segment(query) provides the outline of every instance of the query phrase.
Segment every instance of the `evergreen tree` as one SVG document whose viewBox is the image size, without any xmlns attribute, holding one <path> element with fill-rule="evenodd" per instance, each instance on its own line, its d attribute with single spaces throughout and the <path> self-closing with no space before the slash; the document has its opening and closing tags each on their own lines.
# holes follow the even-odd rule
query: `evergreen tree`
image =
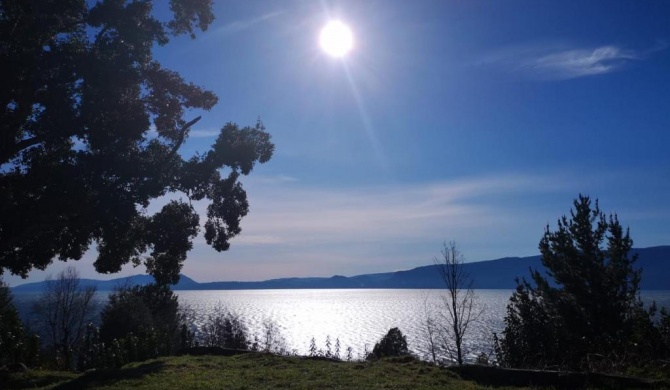
<svg viewBox="0 0 670 390">
<path fill-rule="evenodd" d="M 23 363 L 29 366 L 33 366 L 37 364 L 39 349 L 39 338 L 35 335 L 30 336 L 25 330 L 17 310 L 13 304 L 11 291 L 7 285 L 0 278 L 0 367 L 10 365 L 13 363 Z"/>
<path fill-rule="evenodd" d="M 23 327 L 16 309 L 12 303 L 12 297 L 9 289 L 0 279 L 0 366 L 16 362 L 17 358 L 21 353 L 23 338 Z"/>
<path fill-rule="evenodd" d="M 588 369 L 615 369 L 644 354 L 644 340 L 640 340 L 640 328 L 647 328 L 650 323 L 650 312 L 644 310 L 639 295 L 640 270 L 633 267 L 637 257 L 629 254 L 633 244 L 628 231 L 622 228 L 616 214 L 607 216 L 599 208 L 597 200 L 593 206 L 589 197 L 580 195 L 575 201 L 570 220 L 564 215 L 558 222 L 557 231 L 551 231 L 548 225 L 539 246 L 546 273 L 531 269 L 532 284 L 524 279 L 517 281 L 518 285 L 510 300 L 505 319 L 506 326 L 496 344 L 499 361 L 505 366 L 520 367 Z"/>
</svg>

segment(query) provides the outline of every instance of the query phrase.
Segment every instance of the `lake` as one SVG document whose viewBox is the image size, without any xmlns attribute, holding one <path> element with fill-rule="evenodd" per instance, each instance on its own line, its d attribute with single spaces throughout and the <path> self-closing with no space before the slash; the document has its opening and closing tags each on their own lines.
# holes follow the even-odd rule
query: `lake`
<svg viewBox="0 0 670 390">
<path fill-rule="evenodd" d="M 362 356 L 366 348 L 371 351 L 375 343 L 392 327 L 398 327 L 406 336 L 410 349 L 421 357 L 426 357 L 425 329 L 426 313 L 431 313 L 437 320 L 444 311 L 441 299 L 444 293 L 440 290 L 386 289 L 319 289 L 315 290 L 235 290 L 177 291 L 181 304 L 190 309 L 193 326 L 199 326 L 207 316 L 218 308 L 224 308 L 242 318 L 252 334 L 260 334 L 264 321 L 272 321 L 277 325 L 289 348 L 304 356 L 309 353 L 310 342 L 313 337 L 318 348 L 325 349 L 326 337 L 330 337 L 333 349 L 337 338 L 340 342 L 342 356 L 347 347 L 352 347 L 355 357 Z M 501 331 L 507 303 L 512 290 L 476 290 L 477 310 L 483 312 L 466 337 L 465 344 L 471 352 L 471 357 L 480 352 L 490 353 L 492 349 L 492 333 Z M 13 299 L 23 318 L 28 318 L 31 304 L 37 295 L 33 293 L 16 293 Z M 655 300 L 659 306 L 670 306 L 670 291 L 643 291 L 641 295 L 644 301 Z M 108 292 L 98 292 L 95 298 L 104 305 Z"/>
</svg>

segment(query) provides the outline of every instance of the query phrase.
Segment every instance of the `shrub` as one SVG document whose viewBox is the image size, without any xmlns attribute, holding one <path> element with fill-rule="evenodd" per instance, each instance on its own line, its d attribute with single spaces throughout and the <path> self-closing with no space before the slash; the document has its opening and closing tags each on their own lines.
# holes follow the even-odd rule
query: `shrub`
<svg viewBox="0 0 670 390">
<path fill-rule="evenodd" d="M 211 347 L 218 347 L 245 350 L 249 348 L 249 339 L 247 327 L 239 317 L 225 310 L 220 306 L 215 309 L 214 313 L 209 315 L 200 330 L 200 338 L 204 346 Z"/>
<path fill-rule="evenodd" d="M 289 355 L 293 352 L 288 349 L 287 343 L 280 330 L 279 326 L 273 320 L 265 319 L 262 324 L 261 335 L 254 335 L 254 341 L 251 347 L 252 350 L 280 355 Z"/>
<path fill-rule="evenodd" d="M 181 334 L 185 323 L 185 315 L 180 309 L 177 297 L 168 286 L 152 284 L 143 286 L 135 286 L 118 290 L 109 296 L 109 300 L 101 314 L 100 340 L 109 345 L 115 340 L 125 339 L 131 333 L 138 338 L 138 349 L 147 353 L 148 357 L 170 354 L 185 346 L 181 344 L 189 338 Z"/>
<path fill-rule="evenodd" d="M 399 329 L 396 327 L 389 330 L 387 334 L 378 342 L 374 346 L 372 353 L 367 356 L 367 360 L 390 356 L 401 356 L 409 354 L 406 338 Z"/>
</svg>

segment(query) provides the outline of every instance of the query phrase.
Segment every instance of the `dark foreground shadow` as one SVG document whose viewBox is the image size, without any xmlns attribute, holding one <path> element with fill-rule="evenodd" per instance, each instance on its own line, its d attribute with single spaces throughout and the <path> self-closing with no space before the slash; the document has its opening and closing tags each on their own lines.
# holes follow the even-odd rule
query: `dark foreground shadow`
<svg viewBox="0 0 670 390">
<path fill-rule="evenodd" d="M 26 375 L 4 376 L 0 376 L 0 389 L 27 389 L 40 387 L 44 387 L 69 380 L 71 377 L 65 374 L 62 375 L 55 374 L 51 375 L 44 375 L 36 376 Z"/>
<path fill-rule="evenodd" d="M 103 386 L 112 385 L 119 381 L 131 379 L 140 379 L 149 374 L 160 371 L 166 364 L 162 361 L 154 361 L 134 367 L 115 369 L 110 369 L 91 371 L 72 381 L 60 385 L 54 388 L 60 390 L 70 390 L 96 388 Z"/>
<path fill-rule="evenodd" d="M 462 366 L 452 366 L 447 369 L 458 374 L 463 379 L 472 381 L 489 386 L 517 386 L 548 387 L 559 389 L 605 388 L 610 389 L 665 389 L 670 388 L 670 382 L 663 380 L 653 380 L 595 373 L 532 370 L 514 369 L 509 369 L 491 366 L 473 365 L 464 365 Z"/>
</svg>

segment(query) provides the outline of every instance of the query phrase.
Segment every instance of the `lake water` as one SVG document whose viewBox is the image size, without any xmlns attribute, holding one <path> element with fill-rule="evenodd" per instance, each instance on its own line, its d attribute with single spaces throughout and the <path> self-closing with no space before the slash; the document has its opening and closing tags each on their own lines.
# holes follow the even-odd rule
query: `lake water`
<svg viewBox="0 0 670 390">
<path fill-rule="evenodd" d="M 313 290 L 239 290 L 177 291 L 181 304 L 190 309 L 193 327 L 201 325 L 207 315 L 222 307 L 242 318 L 252 334 L 260 334 L 265 321 L 272 321 L 277 325 L 289 349 L 303 355 L 309 354 L 310 341 L 314 337 L 318 348 L 325 349 L 326 337 L 330 337 L 333 349 L 337 338 L 340 342 L 342 356 L 347 347 L 352 347 L 355 357 L 362 356 L 365 349 L 372 350 L 375 343 L 392 327 L 398 327 L 406 335 L 410 350 L 425 358 L 427 350 L 425 330 L 427 312 L 439 320 L 440 314 L 445 313 L 441 299 L 445 292 L 438 290 L 330 289 Z M 502 329 L 506 306 L 512 290 L 476 290 L 477 302 L 475 310 L 482 313 L 469 332 L 465 344 L 473 354 L 481 352 L 491 353 L 492 347 L 492 334 Z M 14 294 L 14 302 L 24 318 L 28 318 L 31 302 L 38 296 L 33 293 Z M 641 294 L 644 301 L 655 300 L 659 306 L 670 306 L 670 291 L 645 291 Z M 96 298 L 102 305 L 106 300 L 108 292 L 98 292 Z"/>
</svg>

